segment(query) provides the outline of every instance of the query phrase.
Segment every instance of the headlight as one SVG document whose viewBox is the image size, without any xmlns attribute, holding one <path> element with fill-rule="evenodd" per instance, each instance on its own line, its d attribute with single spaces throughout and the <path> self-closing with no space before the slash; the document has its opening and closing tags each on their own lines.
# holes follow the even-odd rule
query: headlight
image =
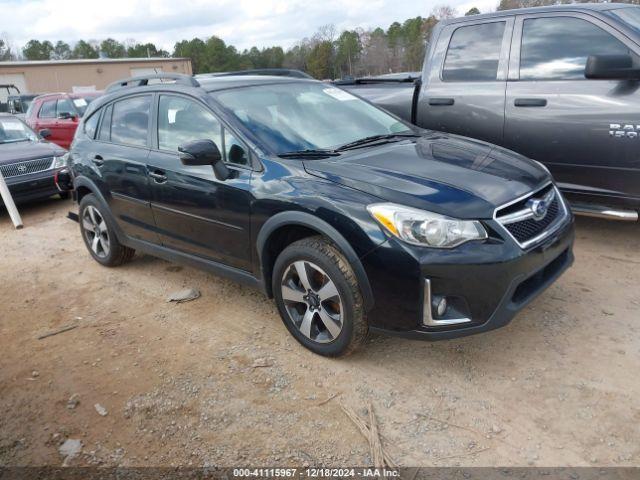
<svg viewBox="0 0 640 480">
<path fill-rule="evenodd" d="M 67 166 L 68 162 L 69 154 L 68 152 L 60 156 L 54 156 L 54 158 L 52 168 L 54 169 L 61 168 Z"/>
<path fill-rule="evenodd" d="M 472 240 L 479 240 L 487 238 L 487 233 L 479 221 L 459 220 L 430 212 L 400 205 L 388 203 L 368 205 L 367 209 L 376 221 L 387 231 L 396 237 L 410 244 L 438 248 L 451 248 Z"/>
</svg>

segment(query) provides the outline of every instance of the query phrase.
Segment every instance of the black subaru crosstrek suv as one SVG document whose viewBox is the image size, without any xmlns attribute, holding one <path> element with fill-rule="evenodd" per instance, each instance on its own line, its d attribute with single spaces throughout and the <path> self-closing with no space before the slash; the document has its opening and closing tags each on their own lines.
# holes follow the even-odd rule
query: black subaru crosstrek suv
<svg viewBox="0 0 640 480">
<path fill-rule="evenodd" d="M 547 170 L 537 162 L 484 142 L 418 128 L 339 88 L 308 79 L 255 76 L 228 76 L 196 79 L 178 74 L 127 79 L 110 86 L 105 96 L 91 103 L 78 129 L 70 153 L 71 171 L 66 179 L 78 202 L 81 234 L 92 257 L 103 266 L 116 266 L 132 259 L 135 250 L 225 275 L 259 288 L 274 299 L 287 329 L 301 344 L 320 355 L 335 356 L 348 353 L 362 343 L 369 330 L 431 340 L 451 338 L 487 331 L 507 324 L 518 311 L 559 277 L 572 264 L 573 218 Z"/>
</svg>

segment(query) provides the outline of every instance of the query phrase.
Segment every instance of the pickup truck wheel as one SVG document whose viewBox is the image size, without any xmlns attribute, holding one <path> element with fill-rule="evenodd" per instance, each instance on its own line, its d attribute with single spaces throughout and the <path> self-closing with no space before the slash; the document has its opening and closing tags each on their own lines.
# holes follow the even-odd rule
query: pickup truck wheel
<svg viewBox="0 0 640 480">
<path fill-rule="evenodd" d="M 334 357 L 350 354 L 367 339 L 368 328 L 361 293 L 356 277 L 349 263 L 336 247 L 322 237 L 311 237 L 292 243 L 280 254 L 275 263 L 272 281 L 274 295 L 278 309 L 285 325 L 294 338 L 304 346 L 317 354 Z"/>
<path fill-rule="evenodd" d="M 93 194 L 88 194 L 82 198 L 79 208 L 79 221 L 82 237 L 89 252 L 94 259 L 99 263 L 105 266 L 111 267 L 118 266 L 131 260 L 135 254 L 135 250 L 122 245 L 118 241 L 113 228 L 108 219 L 102 212 L 102 206 Z"/>
</svg>

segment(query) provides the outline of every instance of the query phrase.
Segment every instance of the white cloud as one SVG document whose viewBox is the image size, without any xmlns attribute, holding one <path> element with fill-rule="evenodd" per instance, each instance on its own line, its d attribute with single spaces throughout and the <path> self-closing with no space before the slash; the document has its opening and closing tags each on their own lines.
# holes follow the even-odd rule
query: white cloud
<svg viewBox="0 0 640 480">
<path fill-rule="evenodd" d="M 151 41 L 170 51 L 178 40 L 216 35 L 240 49 L 256 46 L 261 47 L 273 45 L 290 46 L 302 38 L 310 36 L 322 25 L 334 24 L 337 31 L 355 28 L 387 27 L 391 23 L 420 15 L 427 16 L 433 7 L 444 2 L 436 0 L 417 2 L 413 0 L 328 0 L 320 1 L 298 0 L 161 0 L 111 0 L 107 2 L 92 0 L 0 0 L 0 10 L 3 20 L 0 29 L 16 45 L 22 45 L 32 38 L 66 41 L 72 43 L 80 39 L 101 39 L 113 37 L 119 40 L 134 39 L 141 42 Z M 484 11 L 493 10 L 498 0 L 454 0 L 450 2 L 462 14 L 474 5 Z"/>
</svg>

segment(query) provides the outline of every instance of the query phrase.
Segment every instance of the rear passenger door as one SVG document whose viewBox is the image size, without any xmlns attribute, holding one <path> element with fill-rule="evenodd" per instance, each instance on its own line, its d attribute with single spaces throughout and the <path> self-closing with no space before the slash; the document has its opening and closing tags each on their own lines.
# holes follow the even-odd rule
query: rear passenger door
<svg viewBox="0 0 640 480">
<path fill-rule="evenodd" d="M 90 152 L 93 156 L 90 160 L 106 185 L 111 210 L 123 231 L 132 238 L 158 244 L 159 242 L 150 205 L 150 195 L 146 164 L 149 153 L 149 134 L 150 112 L 153 97 L 149 94 L 121 98 L 105 107 L 95 145 L 95 152 Z"/>
<path fill-rule="evenodd" d="M 588 55 L 609 55 L 632 54 L 636 63 L 640 64 L 636 46 L 614 29 L 591 15 L 575 13 L 555 13 L 518 16 L 514 30 L 506 103 L 505 146 L 545 164 L 563 189 L 592 201 L 598 196 L 605 200 L 610 195 L 640 198 L 640 139 L 635 131 L 640 122 L 640 94 L 638 82 L 607 80 L 588 80 L 583 75 Z M 633 138 L 625 136 L 624 125 L 631 125 Z M 618 130 L 624 136 L 616 136 Z"/>
<path fill-rule="evenodd" d="M 417 124 L 423 127 L 463 135 L 499 144 L 502 139 L 504 123 L 504 105 L 509 47 L 513 23 L 513 16 L 471 23 L 455 23 L 444 26 L 438 36 L 426 75 L 426 84 L 420 91 Z"/>
<path fill-rule="evenodd" d="M 153 212 L 163 245 L 181 252 L 206 258 L 220 263 L 247 271 L 251 269 L 250 224 L 250 183 L 252 171 L 248 149 L 239 138 L 226 128 L 205 104 L 191 97 L 174 94 L 160 94 L 157 99 L 157 114 L 155 118 L 153 146 L 148 162 Z M 216 179 L 212 166 L 186 166 L 181 163 L 178 147 L 188 141 L 210 139 L 216 143 L 231 173 L 231 177 L 224 181 Z"/>
</svg>

